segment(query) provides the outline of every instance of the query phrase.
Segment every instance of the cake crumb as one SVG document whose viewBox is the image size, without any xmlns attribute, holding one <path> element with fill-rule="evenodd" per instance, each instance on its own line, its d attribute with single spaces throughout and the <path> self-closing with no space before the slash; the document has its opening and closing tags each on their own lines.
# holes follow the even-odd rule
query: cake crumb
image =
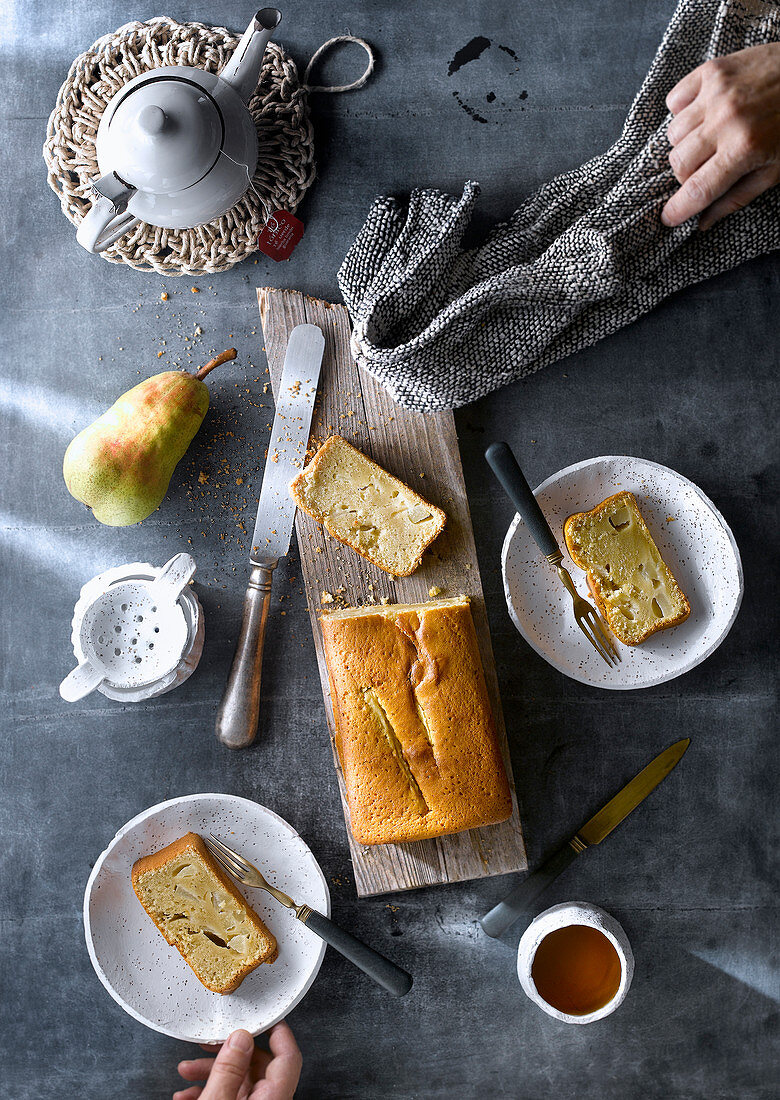
<svg viewBox="0 0 780 1100">
<path fill-rule="evenodd" d="M 443 590 L 440 586 L 434 585 L 429 588 L 429 597 L 433 598 L 437 597 L 441 595 Z"/>
<path fill-rule="evenodd" d="M 167 301 L 169 297 L 169 296 L 167 292 L 163 291 L 160 296 L 161 301 Z"/>
<path fill-rule="evenodd" d="M 321 600 L 322 604 L 329 604 L 334 602 L 334 598 L 332 594 L 324 590 L 321 594 Z"/>
<path fill-rule="evenodd" d="M 677 517 L 673 516 L 667 516 L 666 519 L 666 523 L 675 522 Z"/>
<path fill-rule="evenodd" d="M 200 292 L 200 289 L 196 286 L 192 286 L 191 288 L 191 292 L 195 294 Z"/>
</svg>

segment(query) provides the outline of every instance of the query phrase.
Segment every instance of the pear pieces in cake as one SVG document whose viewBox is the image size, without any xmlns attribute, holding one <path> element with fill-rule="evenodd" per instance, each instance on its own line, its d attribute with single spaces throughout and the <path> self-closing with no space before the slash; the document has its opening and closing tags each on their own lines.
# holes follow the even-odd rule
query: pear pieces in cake
<svg viewBox="0 0 780 1100">
<path fill-rule="evenodd" d="M 161 850 L 136 861 L 132 869 L 132 886 L 142 906 L 169 944 L 176 947 L 202 984 L 213 992 L 224 994 L 234 991 L 248 974 L 263 962 L 274 962 L 278 952 L 275 939 L 232 882 L 223 872 L 199 835 L 188 833 Z"/>
<path fill-rule="evenodd" d="M 673 627 L 684 621 L 690 613 L 689 602 L 659 552 L 632 493 L 623 491 L 608 498 L 590 511 L 577 513 L 567 518 L 564 528 L 565 539 L 572 561 L 587 573 L 588 584 L 598 607 L 614 635 L 626 645 L 639 645 L 657 631 Z"/>
<path fill-rule="evenodd" d="M 339 436 L 331 436 L 319 449 L 311 461 L 290 485 L 290 493 L 298 506 L 323 525 L 331 536 L 348 545 L 379 568 L 394 576 L 408 576 L 419 566 L 424 552 L 446 525 L 446 513 L 426 500 Z"/>
</svg>

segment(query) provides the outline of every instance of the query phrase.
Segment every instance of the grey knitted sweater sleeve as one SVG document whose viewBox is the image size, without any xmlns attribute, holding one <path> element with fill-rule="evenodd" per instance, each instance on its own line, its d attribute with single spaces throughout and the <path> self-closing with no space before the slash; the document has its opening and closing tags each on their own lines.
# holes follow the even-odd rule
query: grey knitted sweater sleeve
<svg viewBox="0 0 780 1100">
<path fill-rule="evenodd" d="M 774 188 L 705 233 L 699 233 L 696 218 L 673 230 L 660 224 L 660 210 L 677 185 L 669 165 L 665 97 L 678 80 L 707 59 L 780 38 L 780 4 L 762 0 L 681 0 L 616 143 L 604 154 L 544 185 L 478 247 L 466 251 L 460 246 L 479 195 L 478 183 L 467 182 L 460 198 L 433 190 L 413 190 L 406 206 L 390 198 L 377 199 L 339 272 L 339 285 L 353 321 L 352 349 L 359 364 L 376 377 L 402 406 L 424 411 L 460 406 L 593 343 L 642 315 L 671 293 L 780 246 L 780 188 Z"/>
</svg>

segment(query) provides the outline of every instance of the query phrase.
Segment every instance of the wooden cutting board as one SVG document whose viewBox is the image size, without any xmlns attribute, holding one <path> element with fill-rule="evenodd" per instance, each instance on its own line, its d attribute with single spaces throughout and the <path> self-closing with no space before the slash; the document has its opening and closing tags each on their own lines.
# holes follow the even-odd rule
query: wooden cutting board
<svg viewBox="0 0 780 1100">
<path fill-rule="evenodd" d="M 291 291 L 262 288 L 257 291 L 272 389 L 276 398 L 289 336 L 296 324 L 318 324 L 326 338 L 319 391 L 312 427 L 312 441 L 319 444 L 332 434 L 340 434 L 447 513 L 448 525 L 412 577 L 394 579 L 369 563 L 351 549 L 328 536 L 320 525 L 300 510 L 295 518 L 300 556 L 335 763 L 353 861 L 358 896 L 366 896 L 525 870 L 527 865 L 474 539 L 452 412 L 421 414 L 401 409 L 375 380 L 356 366 L 350 351 L 350 324 L 346 308 Z M 388 597 L 390 602 L 426 602 L 434 585 L 445 595 L 469 595 L 488 689 L 512 792 L 513 814 L 507 822 L 445 837 L 401 845 L 361 846 L 352 839 L 344 781 L 335 747 L 333 715 L 319 620 L 325 592 L 335 597 L 326 607 L 365 605 Z"/>
</svg>

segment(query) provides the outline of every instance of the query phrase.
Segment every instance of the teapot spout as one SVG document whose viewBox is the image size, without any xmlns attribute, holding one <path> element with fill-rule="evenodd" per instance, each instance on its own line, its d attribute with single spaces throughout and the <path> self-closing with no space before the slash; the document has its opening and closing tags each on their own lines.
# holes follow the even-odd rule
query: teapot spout
<svg viewBox="0 0 780 1100">
<path fill-rule="evenodd" d="M 258 11 L 244 33 L 235 51 L 227 64 L 220 74 L 220 79 L 231 86 L 246 104 L 256 88 L 266 47 L 273 32 L 282 20 L 281 12 L 274 8 L 265 8 Z"/>
</svg>

